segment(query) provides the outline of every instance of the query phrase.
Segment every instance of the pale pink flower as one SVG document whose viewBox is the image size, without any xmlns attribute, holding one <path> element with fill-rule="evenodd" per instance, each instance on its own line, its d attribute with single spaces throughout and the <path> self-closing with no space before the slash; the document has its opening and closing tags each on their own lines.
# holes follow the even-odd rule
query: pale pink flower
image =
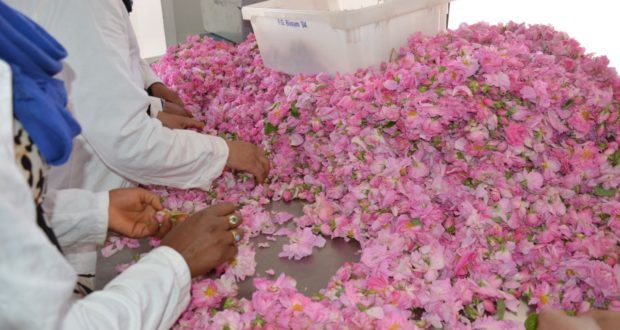
<svg viewBox="0 0 620 330">
<path fill-rule="evenodd" d="M 244 280 L 247 276 L 251 276 L 255 273 L 256 267 L 256 263 L 255 256 L 256 252 L 252 246 L 247 244 L 239 244 L 238 247 L 238 252 L 236 257 L 230 264 L 225 273 L 232 275 L 238 280 Z"/>
<path fill-rule="evenodd" d="M 220 292 L 219 292 L 217 283 L 211 279 L 204 279 L 198 282 L 197 282 L 192 285 L 192 299 L 191 304 L 198 307 L 215 307 L 223 299 L 224 295 Z"/>
<path fill-rule="evenodd" d="M 306 228 L 299 230 L 292 235 L 290 239 L 290 244 L 286 244 L 283 246 L 283 250 L 278 256 L 283 258 L 287 258 L 291 259 L 298 260 L 311 254 L 314 247 L 322 248 L 326 242 L 324 238 L 319 235 L 313 234 L 312 229 L 307 226 Z"/>
</svg>

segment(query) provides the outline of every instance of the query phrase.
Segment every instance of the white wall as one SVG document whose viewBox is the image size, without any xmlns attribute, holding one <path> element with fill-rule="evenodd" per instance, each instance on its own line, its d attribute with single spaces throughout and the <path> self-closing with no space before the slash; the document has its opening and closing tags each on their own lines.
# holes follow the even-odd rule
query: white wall
<svg viewBox="0 0 620 330">
<path fill-rule="evenodd" d="M 616 70 L 620 69 L 620 0 L 593 0 L 587 1 L 565 0 L 455 0 L 451 4 L 449 27 L 456 28 L 463 22 L 472 23 L 480 21 L 485 21 L 491 23 L 507 22 L 511 20 L 517 22 L 551 24 L 558 30 L 564 31 L 581 43 L 587 51 L 600 55 L 606 55 Z"/>
<path fill-rule="evenodd" d="M 143 58 L 151 58 L 165 54 L 166 46 L 163 19 L 161 2 L 158 0 L 134 0 L 133 10 L 129 17 L 131 21 L 139 43 L 141 54 Z"/>
</svg>

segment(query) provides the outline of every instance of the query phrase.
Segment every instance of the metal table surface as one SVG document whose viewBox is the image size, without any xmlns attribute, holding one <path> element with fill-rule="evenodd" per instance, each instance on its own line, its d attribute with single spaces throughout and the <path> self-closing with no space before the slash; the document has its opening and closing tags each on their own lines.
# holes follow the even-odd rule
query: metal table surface
<svg viewBox="0 0 620 330">
<path fill-rule="evenodd" d="M 358 262 L 360 257 L 360 245 L 355 241 L 346 242 L 342 239 L 332 240 L 328 238 L 324 247 L 320 249 L 315 247 L 312 255 L 297 261 L 278 257 L 283 245 L 288 243 L 288 237 L 276 236 L 276 241 L 267 241 L 266 236 L 262 235 L 252 239 L 255 243 L 268 242 L 272 245 L 266 248 L 256 248 L 256 276 L 271 277 L 264 272 L 269 269 L 275 270 L 275 279 L 282 271 L 296 280 L 298 290 L 308 296 L 314 295 L 327 285 L 328 281 L 345 262 Z M 96 288 L 100 289 L 118 274 L 114 268 L 117 264 L 129 262 L 138 255 L 147 252 L 152 248 L 144 240 L 139 249 L 125 249 L 108 258 L 99 255 L 96 274 Z M 276 212 L 285 211 L 297 217 L 302 215 L 303 202 L 294 202 L 288 203 L 277 202 L 271 205 L 266 209 Z M 239 283 L 239 297 L 251 298 L 254 288 L 251 277 Z"/>
<path fill-rule="evenodd" d="M 314 295 L 327 285 L 328 281 L 345 262 L 357 262 L 360 258 L 360 245 L 354 241 L 346 242 L 341 239 L 332 240 L 327 238 L 326 246 L 320 249 L 315 248 L 312 255 L 297 261 L 278 257 L 283 245 L 288 243 L 288 238 L 279 236 L 276 241 L 269 241 L 271 246 L 267 248 L 256 248 L 256 276 L 270 277 L 264 272 L 269 269 L 275 270 L 275 279 L 282 271 L 297 280 L 297 289 L 308 296 Z M 96 288 L 100 289 L 118 274 L 114 268 L 117 264 L 128 262 L 142 253 L 148 252 L 151 248 L 144 241 L 139 249 L 125 249 L 109 258 L 105 258 L 99 255 L 97 267 Z M 268 209 L 275 212 L 286 211 L 297 217 L 302 215 L 303 203 L 299 202 L 284 203 L 278 202 L 269 206 Z M 506 312 L 505 319 L 514 320 L 521 322 L 525 320 L 529 311 L 527 304 L 520 302 L 517 313 Z M 238 296 L 250 299 L 254 290 L 251 277 L 239 283 L 239 289 Z M 268 241 L 265 235 L 252 239 L 257 243 Z"/>
</svg>

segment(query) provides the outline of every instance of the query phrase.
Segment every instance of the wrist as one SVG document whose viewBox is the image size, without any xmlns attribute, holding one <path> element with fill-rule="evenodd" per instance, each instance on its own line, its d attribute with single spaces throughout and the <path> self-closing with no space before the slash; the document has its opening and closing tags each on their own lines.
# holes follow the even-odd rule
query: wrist
<svg viewBox="0 0 620 330">
<path fill-rule="evenodd" d="M 117 232 L 117 225 L 116 220 L 117 218 L 115 214 L 116 210 L 114 206 L 116 201 L 116 195 L 114 191 L 117 189 L 113 189 L 115 190 L 110 190 L 107 195 L 108 205 L 107 209 L 108 211 L 108 230 L 115 232 Z"/>
<path fill-rule="evenodd" d="M 147 93 L 151 96 L 157 97 L 163 99 L 165 98 L 166 91 L 166 87 L 163 83 L 159 82 L 156 82 L 152 84 L 147 88 Z"/>
</svg>

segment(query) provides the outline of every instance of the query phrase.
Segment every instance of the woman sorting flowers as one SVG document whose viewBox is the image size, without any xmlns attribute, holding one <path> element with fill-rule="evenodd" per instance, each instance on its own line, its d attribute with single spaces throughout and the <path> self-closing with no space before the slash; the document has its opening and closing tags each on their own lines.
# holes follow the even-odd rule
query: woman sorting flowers
<svg viewBox="0 0 620 330">
<path fill-rule="evenodd" d="M 182 129 L 170 129 L 162 125 L 162 121 L 148 115 L 147 110 L 158 103 L 144 89 L 152 86 L 152 94 L 173 100 L 169 104 L 182 103 L 163 87 L 141 59 L 127 11 L 121 0 L 87 0 L 83 1 L 55 0 L 29 1 L 11 0 L 4 1 L 43 27 L 67 49 L 69 55 L 64 61 L 66 68 L 60 75 L 67 85 L 72 111 L 84 131 L 75 139 L 73 151 L 66 164 L 53 170 L 54 176 L 50 178 L 50 186 L 57 189 L 68 188 L 78 188 L 99 191 L 142 184 L 151 184 L 182 188 L 194 188 L 209 189 L 213 180 L 220 176 L 225 167 L 248 172 L 261 182 L 268 176 L 269 163 L 263 150 L 252 144 L 241 141 L 227 141 L 220 137 Z"/>
<path fill-rule="evenodd" d="M 225 167 L 252 173 L 260 183 L 268 176 L 269 163 L 263 151 L 255 145 L 241 141 L 227 141 L 219 137 L 179 128 L 201 128 L 204 124 L 190 118 L 173 114 L 185 111 L 175 103 L 183 104 L 159 80 L 141 58 L 126 8 L 121 0 L 89 0 L 76 2 L 63 0 L 23 1 L 4 1 L 43 27 L 67 49 L 69 56 L 62 61 L 65 67 L 59 75 L 67 87 L 72 112 L 83 129 L 80 135 L 75 137 L 72 152 L 65 164 L 51 168 L 48 184 L 51 189 L 85 189 L 96 192 L 142 184 L 160 185 L 178 188 L 199 188 L 207 190 Z M 91 260 L 90 264 L 82 263 L 78 273 L 94 274 L 97 246 L 84 244 L 77 258 Z M 149 96 L 145 90 L 149 89 L 154 96 Z M 161 99 L 167 100 L 162 107 Z"/>
<path fill-rule="evenodd" d="M 169 219 L 159 224 L 153 215 L 162 208 L 158 196 L 139 188 L 121 189 L 97 193 L 74 189 L 46 192 L 47 166 L 66 163 L 72 148 L 72 140 L 80 131 L 80 127 L 66 108 L 66 93 L 62 82 L 53 78 L 62 68 L 61 60 L 67 55 L 64 48 L 32 21 L 0 2 L 0 143 L 0 221 L 5 230 L 0 231 L 0 320 L 0 329 L 53 329 L 57 328 L 80 329 L 94 328 L 117 329 L 168 329 L 189 303 L 190 278 L 204 274 L 220 264 L 232 260 L 237 252 L 236 244 L 244 233 L 237 228 L 242 221 L 233 204 L 218 204 L 199 212 L 173 228 Z M 77 270 L 84 261 L 80 246 L 101 243 L 109 229 L 131 237 L 164 236 L 161 246 L 148 253 L 100 291 L 92 292 L 78 281 Z"/>
</svg>

